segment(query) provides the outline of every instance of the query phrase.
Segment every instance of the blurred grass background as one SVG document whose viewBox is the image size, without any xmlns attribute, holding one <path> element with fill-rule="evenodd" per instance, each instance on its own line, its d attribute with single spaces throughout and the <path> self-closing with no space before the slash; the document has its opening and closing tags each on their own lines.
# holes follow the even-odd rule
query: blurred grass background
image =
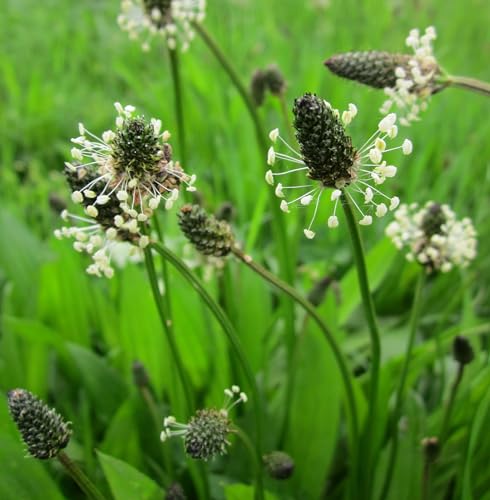
<svg viewBox="0 0 490 500">
<path fill-rule="evenodd" d="M 174 132 L 175 158 L 179 157 L 169 66 L 164 47 L 156 42 L 147 54 L 116 26 L 119 1 L 0 0 L 0 200 L 0 385 L 3 391 L 21 386 L 52 402 L 73 424 L 75 435 L 70 447 L 92 475 L 101 475 L 93 447 L 126 461 L 165 484 L 155 463 L 160 453 L 157 435 L 143 429 L 149 419 L 132 383 L 131 366 L 134 359 L 144 362 L 157 395 L 178 396 L 176 378 L 142 268 L 132 265 L 118 271 L 110 283 L 84 275 L 88 259 L 73 252 L 68 241 L 55 241 L 51 232 L 61 224 L 50 198 L 69 199 L 62 172 L 79 121 L 97 135 L 114 124 L 114 101 L 135 105 L 144 115 L 162 118 L 163 126 Z M 382 93 L 333 77 L 321 63 L 332 54 L 348 50 L 377 49 L 404 52 L 404 40 L 410 28 L 434 25 L 439 33 L 434 47 L 439 62 L 448 72 L 489 80 L 490 6 L 487 0 L 456 1 L 321 0 L 209 0 L 205 23 L 247 83 L 254 69 L 276 62 L 288 80 L 287 102 L 307 91 L 319 94 L 341 110 L 354 101 L 360 111 L 351 129 L 355 144 L 362 144 L 378 124 Z M 444 276 L 431 283 L 424 309 L 424 332 L 429 339 L 435 326 L 466 328 L 488 321 L 490 269 L 489 215 L 490 129 L 488 98 L 450 88 L 435 96 L 420 122 L 402 131 L 414 141 L 414 155 L 395 159 L 400 172 L 388 188 L 405 202 L 434 200 L 451 204 L 459 216 L 471 216 L 479 232 L 479 256 L 467 273 Z M 251 227 L 251 216 L 264 189 L 265 160 L 257 153 L 254 132 L 239 96 L 200 39 L 181 57 L 188 154 L 187 172 L 196 173 L 205 206 L 214 211 L 226 200 L 235 206 L 235 229 L 245 242 L 249 231 L 258 229 L 258 239 L 249 251 L 275 269 L 274 241 L 270 241 L 268 209 L 257 228 Z M 294 498 L 317 498 L 323 488 L 326 468 L 335 454 L 341 396 L 337 373 L 328 350 L 312 327 L 312 335 L 303 339 L 298 357 L 302 369 L 297 380 L 287 447 L 297 461 Z M 238 266 L 229 263 L 226 272 L 233 285 L 224 288 L 227 308 L 236 324 L 267 401 L 266 425 L 270 426 L 269 446 L 277 439 L 276 423 L 282 416 L 284 354 L 279 346 L 283 328 L 267 286 Z M 323 225 L 313 243 L 304 239 L 296 212 L 286 218 L 289 239 L 299 243 L 297 286 L 307 293 L 314 280 L 329 273 L 340 282 L 340 306 L 331 293 L 320 309 L 331 324 L 345 327 L 339 333 L 355 364 L 368 338 L 358 309 L 359 301 L 345 226 L 332 233 Z M 178 341 L 200 405 L 221 403 L 221 390 L 240 378 L 218 329 L 190 289 L 172 274 L 172 297 Z M 386 335 L 383 341 L 385 360 L 395 359 L 403 353 L 414 272 L 382 236 L 387 221 L 362 231 L 370 257 L 370 270 Z M 0 497 L 8 498 L 51 498 L 62 495 L 43 465 L 21 459 L 22 448 L 4 407 L 0 406 L 0 455 L 6 469 L 1 473 Z M 248 481 L 242 449 L 227 463 L 220 461 L 211 467 L 230 478 Z M 268 128 L 283 127 L 278 103 L 270 95 L 261 110 Z M 164 216 L 166 241 L 182 255 L 183 239 L 177 230 L 173 213 Z M 406 486 L 414 477 L 400 473 L 393 498 L 409 498 Z M 412 439 L 417 440 L 432 424 L 421 411 L 420 429 Z M 479 373 L 477 393 L 489 375 Z M 215 277 L 208 284 L 216 292 L 220 280 Z M 326 220 L 329 210 L 325 204 L 320 218 Z M 249 415 L 241 415 L 246 427 Z"/>
</svg>

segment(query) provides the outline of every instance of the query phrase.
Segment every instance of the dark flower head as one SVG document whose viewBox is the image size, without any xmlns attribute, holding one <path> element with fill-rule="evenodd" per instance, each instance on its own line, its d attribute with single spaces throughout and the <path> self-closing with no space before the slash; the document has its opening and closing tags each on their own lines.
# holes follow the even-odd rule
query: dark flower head
<svg viewBox="0 0 490 500">
<path fill-rule="evenodd" d="M 181 229 L 185 236 L 195 247 L 201 253 L 209 256 L 222 257 L 228 255 L 233 247 L 234 241 L 234 237 L 230 225 L 224 220 L 218 220 L 215 216 L 207 214 L 205 210 L 197 205 L 186 205 L 180 209 L 178 216 L 178 222 Z"/>
<path fill-rule="evenodd" d="M 238 386 L 233 386 L 225 391 L 226 398 L 225 407 L 219 410 L 215 409 L 206 409 L 198 410 L 188 423 L 184 424 L 177 422 L 175 418 L 171 416 L 164 418 L 164 429 L 161 434 L 161 440 L 166 441 L 169 437 L 178 436 L 182 437 L 186 454 L 193 459 L 207 460 L 216 456 L 225 454 L 230 443 L 227 438 L 230 433 L 233 432 L 233 426 L 228 416 L 229 412 L 236 404 L 247 401 L 247 396 L 242 392 Z"/>
<path fill-rule="evenodd" d="M 284 212 L 289 212 L 289 206 L 295 204 L 306 206 L 316 200 L 313 216 L 308 227 L 304 231 L 305 237 L 312 239 L 315 235 L 311 228 L 318 211 L 320 199 L 325 190 L 331 189 L 330 199 L 334 204 L 333 213 L 327 220 L 328 227 L 333 228 L 339 226 L 336 211 L 342 193 L 349 197 L 360 215 L 359 224 L 364 225 L 371 225 L 373 217 L 367 212 L 371 208 L 377 217 L 383 217 L 390 210 L 395 210 L 399 203 L 398 197 L 388 197 L 378 187 L 388 178 L 395 177 L 397 168 L 383 161 L 383 154 L 400 148 L 404 154 L 410 154 L 412 150 L 412 143 L 406 138 L 401 146 L 387 149 L 387 142 L 397 136 L 396 115 L 392 113 L 383 118 L 378 124 L 378 128 L 361 147 L 355 148 L 345 129 L 357 115 L 357 107 L 351 103 L 346 111 L 341 114 L 326 101 L 313 94 L 307 93 L 295 100 L 293 110 L 296 135 L 300 148 L 299 153 L 281 137 L 277 128 L 268 135 L 273 143 L 280 141 L 288 150 L 287 154 L 277 151 L 273 145 L 268 152 L 268 165 L 274 165 L 277 159 L 292 162 L 293 168 L 287 171 L 274 173 L 270 169 L 266 174 L 266 180 L 270 185 L 275 185 L 275 178 L 291 173 L 303 171 L 308 179 L 316 182 L 293 186 L 287 186 L 280 182 L 276 183 L 275 194 L 282 199 L 280 207 Z M 303 194 L 286 202 L 286 190 L 303 189 Z M 361 193 L 363 200 L 359 203 L 353 198 Z"/>
<path fill-rule="evenodd" d="M 34 457 L 40 459 L 47 459 L 55 457 L 59 452 L 67 446 L 70 439 L 71 433 L 69 426 L 57 412 L 49 407 L 30 392 L 23 389 L 13 389 L 8 394 L 8 404 L 10 413 L 27 447 L 30 454 Z"/>
</svg>

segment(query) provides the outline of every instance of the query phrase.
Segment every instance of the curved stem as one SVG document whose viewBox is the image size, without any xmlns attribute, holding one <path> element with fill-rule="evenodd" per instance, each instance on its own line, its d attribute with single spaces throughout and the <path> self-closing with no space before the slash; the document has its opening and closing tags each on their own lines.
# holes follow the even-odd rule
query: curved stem
<svg viewBox="0 0 490 500">
<path fill-rule="evenodd" d="M 219 62 L 227 74 L 239 93 L 243 101 L 246 106 L 254 125 L 257 140 L 258 144 L 264 155 L 264 159 L 268 148 L 265 139 L 266 135 L 256 108 L 253 103 L 248 91 L 242 83 L 238 74 L 228 59 L 211 35 L 201 23 L 193 23 L 194 30 L 198 33 Z"/>
<path fill-rule="evenodd" d="M 420 317 L 420 313 L 422 292 L 425 281 L 425 273 L 421 271 L 418 278 L 414 297 L 412 307 L 410 323 L 410 331 L 401 374 L 396 395 L 395 406 L 393 413 L 393 417 L 392 442 L 386 475 L 382 491 L 380 496 L 380 500 L 384 500 L 388 495 L 397 456 L 398 444 L 398 423 L 401 413 L 406 382 L 407 378 L 418 326 Z"/>
<path fill-rule="evenodd" d="M 356 463 L 358 439 L 358 423 L 357 410 L 351 376 L 347 363 L 339 346 L 331 331 L 327 327 L 318 314 L 313 305 L 296 292 L 294 288 L 287 284 L 258 264 L 236 247 L 232 247 L 232 251 L 236 257 L 240 259 L 247 266 L 275 287 L 285 293 L 303 308 L 313 319 L 322 332 L 333 353 L 341 374 L 342 380 L 345 388 L 351 425 L 351 434 L 353 450 L 353 463 Z"/>
<path fill-rule="evenodd" d="M 452 386 L 448 402 L 446 407 L 440 434 L 440 447 L 442 448 L 444 445 L 448 435 L 449 427 L 452 411 L 459 386 L 463 376 L 465 364 L 459 362 L 457 374 Z"/>
<path fill-rule="evenodd" d="M 73 479 L 87 496 L 89 498 L 95 500 L 106 500 L 106 498 L 91 481 L 79 467 L 75 462 L 73 462 L 65 452 L 62 451 L 58 453 L 57 457 L 60 462 L 66 469 L 70 475 Z"/>
<path fill-rule="evenodd" d="M 284 123 L 286 127 L 289 139 L 291 145 L 295 144 L 296 140 L 295 133 L 293 128 L 289 119 L 288 110 L 284 94 L 282 92 L 278 97 L 280 104 L 281 112 L 283 119 Z"/>
<path fill-rule="evenodd" d="M 180 155 L 181 161 L 185 168 L 187 168 L 187 155 L 185 135 L 185 128 L 183 108 L 183 101 L 181 80 L 180 75 L 179 57 L 177 50 L 169 48 L 168 53 L 169 51 L 170 66 L 173 86 L 175 107 Z"/>
<path fill-rule="evenodd" d="M 254 411 L 256 431 L 256 451 L 259 461 L 261 456 L 262 444 L 261 411 L 261 405 L 259 393 L 253 371 L 247 359 L 242 347 L 238 336 L 229 320 L 218 305 L 200 282 L 183 262 L 172 252 L 162 245 L 156 242 L 152 242 L 150 246 L 152 248 L 161 255 L 188 281 L 201 297 L 217 320 L 220 324 L 242 367 L 251 389 L 254 403 Z M 256 499 L 264 499 L 262 471 L 260 470 L 257 480 Z"/>
<path fill-rule="evenodd" d="M 193 28 L 201 37 L 228 75 L 241 97 L 245 105 L 253 123 L 257 142 L 260 152 L 264 159 L 264 165 L 268 149 L 268 145 L 266 141 L 267 135 L 259 115 L 246 88 L 241 81 L 239 76 L 230 62 L 211 35 L 201 23 L 193 23 Z M 272 208 L 274 232 L 275 231 L 278 244 L 277 249 L 281 270 L 281 274 L 286 281 L 293 282 L 293 263 L 289 261 L 287 249 L 288 245 L 286 234 L 282 220 L 280 209 L 275 196 L 273 190 L 268 190 L 270 200 Z M 286 316 L 290 328 L 294 328 L 294 317 L 291 306 Z M 258 203 L 255 208 L 262 211 L 265 209 Z M 252 221 L 258 216 L 255 212 L 252 217 Z M 292 335 L 290 339 L 290 344 L 292 344 Z"/>
<path fill-rule="evenodd" d="M 346 218 L 352 244 L 354 261 L 357 269 L 358 279 L 366 320 L 368 324 L 371 344 L 371 373 L 369 391 L 369 404 L 367 420 L 366 421 L 362 447 L 364 451 L 365 457 L 362 461 L 363 467 L 366 499 L 370 499 L 371 491 L 373 462 L 376 451 L 374 448 L 373 437 L 375 435 L 377 411 L 379 378 L 381 350 L 379 329 L 378 328 L 374 305 L 369 285 L 363 247 L 358 225 L 354 217 L 348 197 L 343 192 L 341 197 L 342 205 Z"/>
<path fill-rule="evenodd" d="M 262 474 L 262 470 L 261 457 L 257 455 L 254 447 L 249 437 L 244 430 L 239 427 L 235 425 L 234 427 L 234 431 L 243 443 L 247 449 L 254 465 L 256 470 L 257 477 Z"/>
<path fill-rule="evenodd" d="M 450 75 L 447 79 L 447 84 L 451 86 L 457 87 L 469 90 L 489 96 L 490 96 L 490 84 L 486 82 L 475 79 L 462 76 L 458 76 Z"/>
<path fill-rule="evenodd" d="M 154 301 L 156 305 L 160 319 L 171 353 L 174 362 L 183 388 L 187 412 L 190 413 L 193 406 L 192 401 L 193 401 L 190 383 L 187 376 L 183 362 L 180 355 L 171 324 L 159 290 L 158 283 L 153 256 L 149 247 L 146 247 L 144 251 L 146 267 L 152 290 Z"/>
</svg>

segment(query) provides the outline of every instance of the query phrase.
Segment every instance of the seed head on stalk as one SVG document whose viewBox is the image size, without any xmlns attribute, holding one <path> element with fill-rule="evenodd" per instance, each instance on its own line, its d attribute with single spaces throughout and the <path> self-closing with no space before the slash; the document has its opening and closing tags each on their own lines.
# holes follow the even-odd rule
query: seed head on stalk
<svg viewBox="0 0 490 500">
<path fill-rule="evenodd" d="M 318 213 L 321 198 L 325 191 L 330 192 L 330 199 L 333 204 L 333 212 L 329 217 L 327 223 L 329 228 L 336 228 L 339 223 L 336 213 L 338 202 L 343 192 L 351 199 L 360 215 L 359 221 L 360 225 L 370 225 L 373 219 L 371 211 L 378 217 L 383 217 L 390 210 L 395 210 L 399 203 L 399 198 L 386 196 L 378 187 L 388 179 L 396 175 L 397 168 L 383 160 L 383 156 L 389 152 L 400 149 L 405 154 L 411 154 L 413 144 L 406 138 L 400 146 L 388 148 L 387 143 L 397 136 L 396 115 L 392 113 L 383 118 L 379 123 L 377 129 L 360 148 L 356 149 L 345 129 L 357 115 L 357 108 L 353 103 L 341 114 L 326 101 L 315 95 L 307 93 L 295 100 L 293 111 L 296 136 L 300 149 L 299 153 L 281 137 L 278 129 L 272 130 L 269 136 L 274 145 L 278 142 L 290 151 L 286 154 L 279 151 L 273 145 L 268 151 L 268 162 L 272 167 L 279 159 L 293 164 L 293 168 L 285 171 L 275 172 L 268 170 L 266 174 L 266 181 L 275 187 L 275 195 L 281 199 L 280 209 L 288 214 L 292 205 L 304 207 L 314 202 L 315 207 L 313 216 L 304 232 L 305 236 L 310 239 L 316 235 L 311 229 Z M 276 178 L 302 171 L 306 176 L 306 183 L 298 185 L 288 186 L 281 182 L 276 182 Z M 293 189 L 302 192 L 299 196 L 287 196 Z M 355 202 L 360 196 L 361 202 Z"/>
<path fill-rule="evenodd" d="M 74 161 L 65 163 L 65 171 L 68 183 L 72 191 L 71 198 L 73 202 L 82 206 L 85 212 L 83 216 L 63 210 L 62 219 L 83 224 L 63 227 L 54 232 L 58 238 L 75 238 L 74 249 L 92 255 L 93 262 L 87 269 L 87 273 L 111 278 L 114 272 L 110 262 L 117 242 L 126 242 L 136 249 L 148 246 L 149 238 L 144 233 L 144 229 L 153 213 L 163 200 L 166 209 L 170 209 L 178 197 L 180 187 L 183 183 L 192 192 L 195 178 L 184 173 L 179 163 L 172 160 L 172 149 L 168 142 L 170 135 L 168 131 L 161 132 L 161 121 L 154 119 L 148 121 L 142 116 L 135 116 L 135 107 L 116 104 L 117 116 L 115 130 L 106 130 L 100 138 L 87 130 L 83 124 L 79 124 L 79 136 L 71 140 L 75 145 L 71 152 Z"/>
</svg>

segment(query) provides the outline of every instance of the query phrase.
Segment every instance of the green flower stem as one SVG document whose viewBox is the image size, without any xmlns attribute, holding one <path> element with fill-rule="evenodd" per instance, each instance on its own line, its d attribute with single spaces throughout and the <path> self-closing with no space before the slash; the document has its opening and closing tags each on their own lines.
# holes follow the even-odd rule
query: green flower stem
<svg viewBox="0 0 490 500">
<path fill-rule="evenodd" d="M 295 133 L 290 121 L 288 109 L 284 94 L 282 92 L 278 97 L 280 105 L 282 117 L 287 130 L 289 141 L 291 145 L 295 144 L 296 140 Z"/>
<path fill-rule="evenodd" d="M 180 73 L 179 56 L 177 50 L 169 48 L 168 53 L 169 53 L 170 65 L 173 86 L 176 118 L 177 124 L 178 139 L 179 145 L 179 150 L 181 161 L 185 169 L 187 166 L 187 158 L 186 141 L 185 126 L 183 108 L 182 86 L 181 82 Z"/>
<path fill-rule="evenodd" d="M 173 327 L 166 305 L 169 304 L 168 297 L 165 300 L 160 294 L 153 256 L 149 247 L 144 250 L 146 266 L 155 303 L 156 304 L 160 319 L 172 356 L 174 362 L 177 368 L 178 375 L 183 388 L 186 413 L 189 414 L 192 412 L 193 404 L 191 385 L 177 346 L 174 334 Z M 202 497 L 209 498 L 207 480 L 205 472 L 202 467 L 196 467 L 192 463 L 189 465 L 191 474 Z M 168 280 L 165 283 L 167 294 L 169 289 L 168 284 Z"/>
<path fill-rule="evenodd" d="M 142 397 L 146 405 L 154 423 L 157 432 L 161 431 L 162 424 L 162 420 L 159 413 L 157 406 L 152 394 L 148 387 L 144 386 L 139 388 Z M 173 464 L 171 455 L 169 447 L 163 446 L 162 449 L 162 454 L 166 470 L 168 471 L 168 475 L 173 479 L 175 477 Z M 170 486 L 170 484 L 165 484 L 165 486 Z"/>
<path fill-rule="evenodd" d="M 247 450 L 254 465 L 256 472 L 256 476 L 258 477 L 262 475 L 262 465 L 261 461 L 261 457 L 257 455 L 256 451 L 249 437 L 244 430 L 239 427 L 235 425 L 234 428 L 234 432 L 240 439 L 245 446 Z"/>
<path fill-rule="evenodd" d="M 261 119 L 248 91 L 242 82 L 238 74 L 215 40 L 202 24 L 193 22 L 193 27 L 214 55 L 225 71 L 241 97 L 246 107 L 254 126 L 256 138 L 259 150 L 265 161 L 268 149 L 266 139 L 267 135 L 264 129 Z M 287 238 L 281 211 L 273 190 L 269 189 L 267 193 L 272 211 L 272 225 L 275 237 L 281 277 L 288 283 L 294 283 L 294 260 L 289 253 L 290 244 Z M 288 366 L 292 363 L 293 354 L 295 343 L 295 327 L 294 308 L 291 301 L 284 301 L 287 338 Z M 251 218 L 253 222 L 263 220 L 265 204 L 257 203 Z M 291 381 L 288 377 L 286 392 L 291 390 Z M 252 227 L 259 228 L 258 224 Z"/>
<path fill-rule="evenodd" d="M 490 84 L 479 80 L 462 76 L 449 75 L 446 81 L 448 85 L 465 89 L 469 90 L 489 96 L 490 96 Z"/>
<path fill-rule="evenodd" d="M 239 76 L 228 59 L 222 51 L 216 42 L 202 24 L 198 23 L 193 23 L 193 27 L 203 40 L 219 62 L 236 88 L 242 99 L 245 105 L 253 123 L 257 142 L 260 152 L 265 160 L 268 149 L 268 145 L 266 141 L 267 134 L 266 133 L 259 115 L 256 109 L 247 90 L 241 81 Z M 277 247 L 281 268 L 281 274 L 288 282 L 292 282 L 293 278 L 292 263 L 289 262 L 287 250 L 288 244 L 280 210 L 275 197 L 273 190 L 268 190 L 272 208 L 273 216 L 273 221 L 278 243 Z M 294 329 L 294 319 L 291 305 L 287 320 Z"/>
<path fill-rule="evenodd" d="M 193 401 L 191 387 L 183 362 L 179 353 L 172 326 L 166 311 L 165 303 L 160 294 L 153 256 L 149 247 L 146 247 L 144 251 L 146 267 L 152 290 L 153 296 L 167 341 L 183 388 L 185 401 L 186 411 L 190 413 L 193 407 Z"/>
<path fill-rule="evenodd" d="M 418 326 L 419 324 L 422 293 L 425 281 L 425 272 L 422 270 L 419 275 L 414 296 L 411 313 L 409 338 L 407 343 L 402 370 L 396 394 L 395 407 L 393 412 L 392 433 L 392 441 L 387 470 L 380 499 L 383 500 L 387 498 L 397 457 L 398 443 L 398 422 L 400 418 L 403 402 L 407 378 Z"/>
<path fill-rule="evenodd" d="M 421 500 L 430 500 L 430 496 L 429 494 L 430 490 L 431 468 L 432 463 L 426 458 L 424 460 L 423 474 L 422 481 L 422 485 Z"/>
<path fill-rule="evenodd" d="M 353 214 L 349 199 L 343 191 L 341 198 L 343 210 L 345 214 L 352 243 L 354 260 L 357 270 L 359 284 L 364 310 L 369 329 L 371 345 L 371 372 L 369 392 L 369 405 L 362 446 L 364 457 L 361 461 L 362 465 L 365 498 L 369 499 L 371 495 L 372 475 L 374 464 L 374 457 L 376 453 L 374 449 L 373 437 L 375 434 L 378 398 L 378 394 L 381 348 L 379 331 L 375 311 L 374 304 L 370 290 L 363 247 L 358 225 Z"/>
<path fill-rule="evenodd" d="M 440 447 L 442 448 L 448 436 L 449 428 L 450 421 L 455 400 L 458 389 L 463 376 L 464 370 L 465 365 L 462 363 L 458 363 L 458 368 L 457 372 L 456 377 L 452 385 L 448 402 L 445 411 L 441 428 L 440 437 Z"/>
<path fill-rule="evenodd" d="M 68 472 L 73 479 L 78 485 L 88 498 L 95 500 L 106 500 L 106 498 L 90 480 L 78 466 L 75 462 L 74 463 L 64 451 L 60 451 L 57 456 L 58 459 Z"/>
<path fill-rule="evenodd" d="M 352 452 L 353 455 L 352 460 L 356 464 L 357 454 L 358 437 L 359 435 L 357 410 L 351 376 L 347 363 L 341 350 L 331 331 L 327 327 L 318 314 L 313 305 L 297 293 L 295 289 L 275 276 L 267 270 L 258 264 L 236 247 L 232 249 L 235 256 L 251 269 L 271 284 L 289 296 L 305 310 L 313 319 L 322 332 L 333 353 L 340 371 L 347 398 L 347 405 L 351 424 Z"/>
<path fill-rule="evenodd" d="M 262 445 L 261 402 L 254 374 L 241 345 L 239 338 L 234 328 L 225 314 L 200 282 L 183 262 L 180 258 L 164 246 L 156 242 L 152 242 L 151 247 L 168 261 L 192 286 L 200 296 L 220 324 L 243 369 L 251 390 L 254 406 L 254 411 L 256 431 L 256 451 L 259 461 L 261 456 Z M 264 498 L 262 470 L 260 470 L 257 478 L 256 499 L 261 500 Z"/>
</svg>

